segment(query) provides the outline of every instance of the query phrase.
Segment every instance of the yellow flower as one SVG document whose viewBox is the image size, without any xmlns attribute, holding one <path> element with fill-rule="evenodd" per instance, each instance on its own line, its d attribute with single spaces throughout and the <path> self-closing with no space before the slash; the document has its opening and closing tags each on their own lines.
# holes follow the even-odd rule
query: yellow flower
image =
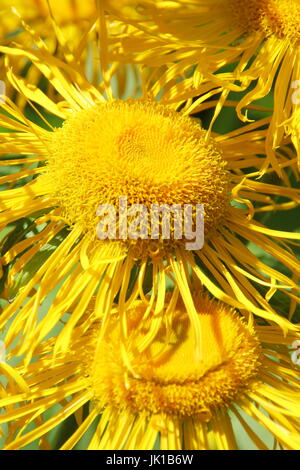
<svg viewBox="0 0 300 470">
<path fill-rule="evenodd" d="M 248 121 L 247 115 L 242 113 L 253 101 L 266 97 L 274 84 L 274 110 L 267 135 L 265 151 L 267 157 L 263 165 L 263 171 L 271 164 L 280 176 L 281 172 L 276 159 L 275 149 L 283 142 L 285 136 L 283 123 L 295 113 L 299 106 L 300 31 L 300 0 L 197 0 L 176 0 L 164 2 L 135 1 L 140 17 L 138 21 L 122 9 L 115 8 L 114 1 L 106 0 L 106 9 L 113 16 L 123 21 L 123 31 L 115 36 L 115 57 L 122 61 L 130 60 L 147 65 L 152 68 L 158 67 L 160 83 L 166 85 L 166 97 L 172 93 L 172 83 L 180 76 L 182 80 L 179 88 L 183 97 L 196 97 L 206 91 L 210 95 L 221 92 L 223 101 L 230 91 L 241 91 L 253 84 L 253 88 L 237 103 L 237 111 L 241 120 Z M 231 72 L 221 70 L 225 65 L 230 65 Z M 288 134 L 293 129 L 287 125 Z"/>
<path fill-rule="evenodd" d="M 47 0 L 14 0 L 13 2 L 10 0 L 2 0 L 1 5 L 1 34 L 2 38 L 6 34 L 11 34 L 19 27 L 19 22 L 18 17 L 9 13 L 13 11 L 17 11 L 25 21 L 29 22 L 40 31 L 45 32 L 45 20 L 47 21 L 50 16 L 48 4 Z M 59 25 L 70 25 L 74 23 L 83 23 L 84 21 L 91 20 L 96 10 L 94 0 L 88 0 L 84 2 L 77 0 L 66 0 L 56 1 L 50 0 L 49 3 L 54 17 Z"/>
<path fill-rule="evenodd" d="M 31 45 L 31 38 L 28 30 L 35 29 L 36 37 L 40 36 L 44 42 L 44 48 L 48 48 L 54 55 L 67 62 L 76 62 L 78 67 L 82 67 L 82 70 L 87 70 L 88 57 L 96 53 L 97 46 L 93 49 L 91 40 L 82 50 L 81 41 L 86 35 L 92 40 L 94 25 L 97 18 L 95 0 L 63 0 L 57 1 L 49 0 L 2 0 L 0 8 L 0 26 L 1 44 L 8 44 L 13 41 L 26 47 Z M 41 75 L 39 70 L 30 68 L 30 61 L 23 58 L 15 58 L 10 65 L 21 75 L 27 77 L 31 83 L 41 87 Z M 0 57 L 0 79 L 5 80 L 3 73 L 5 57 Z M 13 88 L 7 83 L 6 95 L 13 98 Z M 17 101 L 17 105 L 22 108 L 26 103 L 20 96 Z M 55 99 L 54 91 L 50 86 L 47 92 Z M 94 72 L 90 67 L 88 72 L 92 77 Z M 56 33 L 54 33 L 53 24 L 55 29 Z"/>
<path fill-rule="evenodd" d="M 55 342 L 53 338 L 39 344 L 34 353 L 35 360 L 26 368 L 21 365 L 14 369 L 7 364 L 0 364 L 0 369 L 10 381 L 0 401 L 0 406 L 7 409 L 0 416 L 0 423 L 7 423 L 10 427 L 5 450 L 21 449 L 38 438 L 42 449 L 49 448 L 48 433 L 72 415 L 76 417 L 77 429 L 62 443 L 61 450 L 73 449 L 91 426 L 96 423 L 88 446 L 89 450 L 152 449 L 159 441 L 159 448 L 165 450 L 190 449 L 216 449 L 229 450 L 238 448 L 236 433 L 232 419 L 236 420 L 258 449 L 267 450 L 268 446 L 258 436 L 247 416 L 270 432 L 274 439 L 274 444 L 284 449 L 298 449 L 300 445 L 299 371 L 292 363 L 288 347 L 299 335 L 290 334 L 284 338 L 279 327 L 259 326 L 244 322 L 232 309 L 201 294 L 195 298 L 196 314 L 205 331 L 203 342 L 203 358 L 200 362 L 195 353 L 192 328 L 185 307 L 181 301 L 175 302 L 175 310 L 167 301 L 164 311 L 165 321 L 160 326 L 150 347 L 144 344 L 147 322 L 152 323 L 152 319 L 144 320 L 147 305 L 140 301 L 134 302 L 128 311 L 128 336 L 124 345 L 131 362 L 131 371 L 122 358 L 121 325 L 116 306 L 111 313 L 112 320 L 110 329 L 99 344 L 100 321 L 88 310 L 89 326 L 79 325 L 74 329 L 68 351 L 58 353 L 54 363 L 51 353 Z M 47 418 L 47 411 L 60 404 L 59 409 Z"/>
<path fill-rule="evenodd" d="M 275 210 L 287 210 L 299 204 L 300 190 L 289 187 L 288 174 L 297 159 L 287 146 L 277 150 L 277 158 L 287 184 L 275 185 L 258 180 L 264 145 L 266 119 L 223 136 L 205 130 L 190 114 L 213 105 L 188 104 L 180 111 L 181 102 L 171 106 L 164 100 L 159 103 L 149 100 L 147 93 L 140 99 L 116 99 L 111 85 L 116 69 L 107 67 L 105 46 L 106 32 L 102 15 L 101 20 L 102 47 L 101 58 L 104 83 L 96 89 L 77 68 L 54 57 L 37 41 L 34 48 L 0 47 L 0 51 L 6 55 L 7 79 L 28 102 L 40 119 L 40 126 L 30 120 L 9 100 L 1 105 L 0 125 L 7 130 L 2 133 L 2 153 L 10 155 L 0 163 L 13 166 L 25 163 L 29 166 L 1 178 L 0 183 L 3 187 L 1 203 L 0 229 L 28 217 L 30 225 L 16 243 L 2 257 L 2 264 L 9 267 L 5 293 L 11 301 L 0 317 L 0 328 L 13 318 L 8 338 L 8 345 L 19 335 L 18 354 L 22 354 L 29 343 L 27 360 L 37 344 L 47 335 L 67 311 L 73 310 L 72 315 L 56 341 L 56 352 L 67 348 L 73 329 L 83 315 L 93 295 L 97 296 L 95 311 L 97 316 L 102 317 L 103 334 L 109 326 L 112 303 L 118 298 L 119 315 L 123 318 L 123 338 L 127 331 L 125 310 L 137 299 L 142 299 L 151 291 L 151 300 L 146 315 L 153 315 L 155 321 L 145 337 L 145 343 L 150 345 L 161 323 L 167 287 L 173 289 L 174 298 L 179 294 L 183 299 L 193 328 L 195 345 L 200 358 L 203 332 L 196 311 L 191 293 L 192 283 L 199 282 L 218 299 L 237 309 L 245 315 L 254 314 L 270 322 L 276 322 L 285 330 L 298 328 L 272 308 L 272 297 L 279 291 L 290 304 L 290 318 L 299 302 L 297 282 L 300 274 L 299 263 L 292 249 L 293 240 L 299 240 L 300 234 L 269 229 L 253 218 L 260 213 Z M 120 235 L 118 239 L 98 239 L 96 231 L 99 220 L 96 212 L 99 205 L 108 204 L 120 215 L 118 200 L 124 196 L 131 203 L 143 204 L 148 210 L 153 205 L 204 205 L 205 242 L 203 249 L 186 250 L 187 234 L 181 241 L 172 230 L 168 240 L 159 233 L 157 239 L 132 238 Z M 10 57 L 27 58 L 47 78 L 57 92 L 57 102 L 53 101 L 39 89 L 14 73 L 10 66 Z M 250 242 L 254 248 L 264 250 L 280 263 L 281 269 L 271 268 L 246 245 Z M 47 314 L 41 319 L 39 315 L 39 307 L 51 292 L 55 297 Z M 13 289 L 23 271 L 31 275 L 16 294 Z M 54 115 L 65 122 L 56 129 L 50 124 Z M 16 182 L 19 186 L 12 188 L 5 185 Z"/>
</svg>

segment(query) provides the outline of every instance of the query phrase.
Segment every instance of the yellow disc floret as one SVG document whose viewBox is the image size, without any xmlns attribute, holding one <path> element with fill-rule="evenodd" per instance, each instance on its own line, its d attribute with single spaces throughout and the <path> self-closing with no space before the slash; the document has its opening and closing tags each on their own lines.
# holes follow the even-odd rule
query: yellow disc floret
<svg viewBox="0 0 300 470">
<path fill-rule="evenodd" d="M 197 121 L 157 103 L 137 100 L 129 100 L 95 105 L 88 109 L 77 112 L 58 129 L 51 134 L 49 145 L 49 156 L 44 174 L 40 180 L 43 188 L 62 209 L 63 214 L 70 224 L 78 224 L 95 238 L 97 221 L 96 210 L 100 205 L 111 204 L 118 213 L 120 197 L 126 197 L 128 205 L 141 204 L 150 212 L 152 205 L 166 205 L 203 204 L 205 213 L 205 229 L 206 233 L 217 227 L 228 206 L 228 174 L 225 160 L 212 138 L 208 138 L 206 131 L 202 129 Z"/>
<path fill-rule="evenodd" d="M 161 413 L 182 416 L 192 416 L 207 420 L 214 408 L 228 404 L 241 392 L 255 383 L 255 379 L 260 365 L 260 353 L 257 339 L 232 309 L 202 296 L 196 302 L 200 323 L 205 334 L 203 338 L 203 359 L 199 360 L 196 355 L 191 324 L 183 305 L 179 304 L 174 314 L 172 328 L 161 327 L 155 339 L 147 349 L 139 352 L 137 345 L 145 333 L 144 328 L 140 328 L 141 319 L 145 311 L 146 306 L 139 302 L 127 313 L 129 334 L 126 345 L 133 372 L 128 371 L 122 359 L 120 340 L 120 321 L 116 317 L 93 359 L 94 351 L 92 347 L 86 349 L 84 359 L 87 380 L 96 400 L 105 406 L 109 405 L 119 408 L 128 407 L 132 412 Z M 94 331 L 93 344 L 96 344 L 97 335 Z"/>
<path fill-rule="evenodd" d="M 300 4 L 299 0 L 229 0 L 230 9 L 236 24 L 241 27 L 248 33 L 259 31 L 264 33 L 266 37 L 273 35 L 282 39 L 300 40 Z"/>
</svg>

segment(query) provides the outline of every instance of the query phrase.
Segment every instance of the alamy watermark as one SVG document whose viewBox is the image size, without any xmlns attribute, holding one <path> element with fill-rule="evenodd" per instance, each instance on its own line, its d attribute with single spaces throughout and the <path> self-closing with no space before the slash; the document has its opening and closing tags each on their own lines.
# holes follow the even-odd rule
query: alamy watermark
<svg viewBox="0 0 300 470">
<path fill-rule="evenodd" d="M 300 340 L 296 340 L 292 343 L 291 347 L 293 351 L 291 355 L 291 359 L 293 363 L 294 364 L 300 366 Z"/>
<path fill-rule="evenodd" d="M 101 204 L 97 209 L 96 214 L 100 219 L 97 228 L 97 238 L 103 240 L 124 240 L 128 239 L 135 240 L 156 240 L 160 239 L 165 240 L 184 240 L 186 250 L 200 250 L 204 244 L 204 204 L 186 204 L 182 205 L 176 204 L 171 205 L 163 204 L 164 205 L 152 204 L 149 208 L 142 204 L 133 204 L 128 207 L 127 196 L 119 196 L 119 203 L 117 208 L 111 204 Z"/>
<path fill-rule="evenodd" d="M 4 82 L 0 80 L 0 104 L 3 103 L 3 105 L 6 101 L 6 87 L 5 82 Z"/>
<path fill-rule="evenodd" d="M 292 94 L 292 101 L 294 105 L 296 105 L 300 104 L 300 80 L 294 80 L 291 84 L 291 88 L 295 90 Z"/>
<path fill-rule="evenodd" d="M 0 342 L 0 363 L 5 363 L 6 361 L 6 349 L 5 344 L 1 339 Z"/>
</svg>

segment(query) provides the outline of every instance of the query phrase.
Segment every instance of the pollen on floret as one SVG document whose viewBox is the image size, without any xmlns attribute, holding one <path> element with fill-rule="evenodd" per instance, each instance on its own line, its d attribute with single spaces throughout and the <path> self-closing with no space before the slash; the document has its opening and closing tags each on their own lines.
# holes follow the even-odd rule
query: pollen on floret
<svg viewBox="0 0 300 470">
<path fill-rule="evenodd" d="M 163 105 L 151 101 L 127 100 L 99 104 L 75 113 L 61 127 L 50 134 L 49 155 L 44 173 L 40 178 L 41 185 L 53 200 L 62 210 L 63 215 L 71 225 L 77 224 L 86 232 L 95 238 L 97 221 L 96 210 L 100 205 L 111 204 L 116 210 L 118 215 L 120 197 L 126 196 L 128 205 L 141 204 L 150 212 L 152 205 L 165 205 L 204 204 L 205 230 L 206 234 L 217 228 L 229 207 L 228 184 L 229 178 L 225 160 L 213 138 L 209 137 L 196 120 L 190 118 Z"/>
<path fill-rule="evenodd" d="M 236 25 L 242 28 L 246 33 L 250 33 L 258 31 L 264 33 L 266 38 L 273 35 L 281 39 L 300 40 L 300 2 L 296 0 L 229 0 L 230 13 L 231 13 Z"/>
<path fill-rule="evenodd" d="M 203 338 L 203 357 L 200 361 L 195 354 L 192 327 L 183 304 L 179 302 L 173 316 L 172 330 L 163 323 L 154 340 L 146 350 L 139 351 L 139 343 L 145 333 L 144 327 L 140 327 L 146 307 L 140 300 L 127 312 L 128 326 L 128 338 L 125 345 L 134 374 L 125 365 L 122 358 L 120 339 L 120 320 L 116 316 L 108 331 L 96 352 L 93 347 L 97 342 L 97 327 L 90 338 L 89 347 L 85 349 L 82 359 L 85 363 L 86 379 L 94 396 L 94 400 L 105 406 L 109 405 L 118 409 L 126 407 L 133 413 L 157 414 L 162 413 L 184 417 L 195 417 L 205 420 L 209 419 L 214 409 L 231 403 L 238 395 L 254 385 L 260 366 L 260 347 L 254 333 L 231 308 L 201 295 L 196 302 L 200 322 L 205 334 Z"/>
</svg>

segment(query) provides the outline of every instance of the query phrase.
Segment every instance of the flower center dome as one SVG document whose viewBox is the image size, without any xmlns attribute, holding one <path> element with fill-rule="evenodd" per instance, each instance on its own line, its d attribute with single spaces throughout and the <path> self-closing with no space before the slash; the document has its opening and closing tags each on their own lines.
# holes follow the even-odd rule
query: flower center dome
<svg viewBox="0 0 300 470">
<path fill-rule="evenodd" d="M 146 333 L 140 325 L 146 306 L 138 300 L 127 314 L 129 332 L 127 346 L 127 352 L 134 374 L 127 369 L 122 360 L 120 341 L 120 321 L 116 318 L 111 324 L 108 332 L 98 348 L 97 355 L 91 347 L 85 350 L 87 379 L 94 393 L 94 399 L 105 406 L 109 405 L 120 408 L 125 406 L 135 413 L 163 413 L 182 416 L 191 416 L 207 420 L 214 408 L 228 404 L 240 393 L 253 384 L 260 365 L 260 353 L 258 341 L 253 333 L 233 310 L 224 305 L 201 296 L 196 302 L 200 323 L 205 334 L 203 340 L 203 360 L 198 360 L 196 354 L 192 327 L 183 305 L 177 305 L 171 331 L 162 326 L 153 342 L 146 350 L 140 351 L 137 346 Z M 95 345 L 97 338 L 96 333 L 93 340 Z"/>
<path fill-rule="evenodd" d="M 64 217 L 69 221 L 70 225 L 79 224 L 85 232 L 89 232 L 95 238 L 98 219 L 96 212 L 98 207 L 108 204 L 114 207 L 118 216 L 119 212 L 120 197 L 126 197 L 128 207 L 134 204 L 142 204 L 151 213 L 153 205 L 164 206 L 204 204 L 205 234 L 217 227 L 229 206 L 228 185 L 229 172 L 225 169 L 226 163 L 214 140 L 208 137 L 197 121 L 157 103 L 135 100 L 128 100 L 99 104 L 76 113 L 50 135 L 49 155 L 44 174 L 41 178 L 41 183 L 57 205 L 61 207 Z"/>
<path fill-rule="evenodd" d="M 229 0 L 231 14 L 233 11 L 233 16 L 237 25 L 243 28 L 246 32 L 251 33 L 257 31 L 263 32 L 267 37 L 274 35 L 279 38 L 283 39 L 300 40 L 300 0 Z"/>
</svg>

